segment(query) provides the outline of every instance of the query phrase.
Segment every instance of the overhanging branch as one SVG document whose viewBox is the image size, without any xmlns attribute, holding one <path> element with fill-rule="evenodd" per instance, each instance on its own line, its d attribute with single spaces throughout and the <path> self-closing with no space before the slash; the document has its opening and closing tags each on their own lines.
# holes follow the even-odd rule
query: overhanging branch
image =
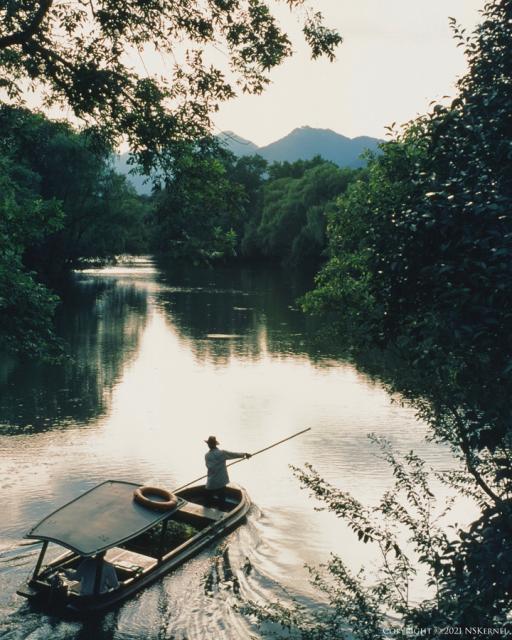
<svg viewBox="0 0 512 640">
<path fill-rule="evenodd" d="M 5 49 L 11 46 L 24 44 L 31 40 L 38 30 L 44 18 L 48 12 L 54 0 L 41 0 L 38 8 L 31 22 L 22 30 L 15 33 L 0 38 L 0 50 Z"/>
<path fill-rule="evenodd" d="M 503 508 L 504 506 L 504 500 L 494 492 L 485 481 L 473 462 L 471 448 L 465 432 L 463 423 L 457 411 L 452 407 L 448 407 L 449 410 L 454 418 L 460 440 L 461 451 L 463 452 L 468 470 L 474 478 L 479 487 L 490 497 L 497 506 Z"/>
</svg>

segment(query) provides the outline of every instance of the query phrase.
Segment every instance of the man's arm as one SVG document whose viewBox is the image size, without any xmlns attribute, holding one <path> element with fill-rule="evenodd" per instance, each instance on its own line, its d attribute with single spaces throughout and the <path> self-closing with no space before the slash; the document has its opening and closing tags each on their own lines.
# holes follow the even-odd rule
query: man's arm
<svg viewBox="0 0 512 640">
<path fill-rule="evenodd" d="M 251 454 L 246 452 L 238 453 L 240 452 L 232 452 L 224 450 L 223 449 L 224 458 L 226 459 L 245 458 L 247 459 L 251 457 Z"/>
</svg>

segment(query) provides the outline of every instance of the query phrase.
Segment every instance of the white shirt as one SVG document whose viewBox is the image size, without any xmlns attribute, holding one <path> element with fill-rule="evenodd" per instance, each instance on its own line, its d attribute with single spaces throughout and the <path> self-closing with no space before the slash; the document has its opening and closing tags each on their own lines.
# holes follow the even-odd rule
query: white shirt
<svg viewBox="0 0 512 640">
<path fill-rule="evenodd" d="M 206 488 L 211 490 L 225 487 L 229 482 L 229 478 L 226 466 L 226 459 L 244 458 L 244 453 L 231 452 L 221 449 L 215 448 L 208 451 L 205 456 L 205 461 L 208 472 L 207 477 Z"/>
</svg>

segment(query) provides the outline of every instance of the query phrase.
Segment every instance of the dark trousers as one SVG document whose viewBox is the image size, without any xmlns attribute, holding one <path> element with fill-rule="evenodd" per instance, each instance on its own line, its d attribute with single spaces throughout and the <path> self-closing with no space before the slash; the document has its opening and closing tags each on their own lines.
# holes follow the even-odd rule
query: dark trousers
<svg viewBox="0 0 512 640">
<path fill-rule="evenodd" d="M 226 486 L 218 489 L 206 489 L 206 493 L 205 506 L 213 506 L 214 504 L 225 503 L 227 495 L 226 494 Z"/>
</svg>

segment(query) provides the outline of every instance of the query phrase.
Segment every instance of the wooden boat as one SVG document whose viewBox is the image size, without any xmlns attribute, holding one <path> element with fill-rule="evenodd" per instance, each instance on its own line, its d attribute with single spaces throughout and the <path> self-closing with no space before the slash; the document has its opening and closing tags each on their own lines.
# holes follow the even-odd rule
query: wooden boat
<svg viewBox="0 0 512 640">
<path fill-rule="evenodd" d="M 110 608 L 183 563 L 210 543 L 242 523 L 250 507 L 250 501 L 244 489 L 236 485 L 228 484 L 224 499 L 219 499 L 207 506 L 206 490 L 203 485 L 190 487 L 177 492 L 175 507 L 163 510 L 141 505 L 132 498 L 139 484 L 110 480 L 100 484 L 52 513 L 36 525 L 26 536 L 43 542 L 33 575 L 16 592 L 35 603 L 70 613 L 87 613 L 101 611 Z M 54 543 L 66 548 L 65 552 L 47 564 L 43 564 L 49 543 Z M 92 563 L 94 568 L 92 584 L 90 578 L 88 588 L 82 566 Z M 110 573 L 110 580 L 103 579 Z"/>
</svg>

